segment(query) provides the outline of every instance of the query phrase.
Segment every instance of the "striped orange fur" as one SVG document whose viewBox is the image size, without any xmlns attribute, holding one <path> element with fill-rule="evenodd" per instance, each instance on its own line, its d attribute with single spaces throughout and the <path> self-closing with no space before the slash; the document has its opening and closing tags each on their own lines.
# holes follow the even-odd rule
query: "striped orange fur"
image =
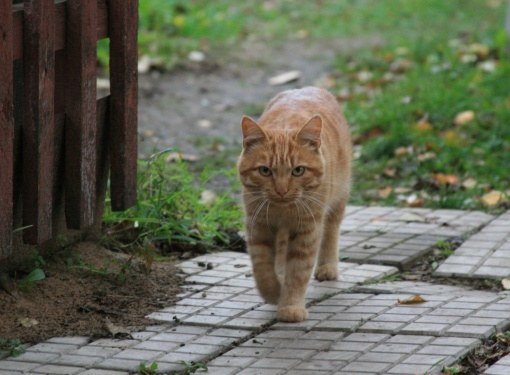
<svg viewBox="0 0 510 375">
<path fill-rule="evenodd" d="M 307 318 L 304 298 L 309 280 L 315 267 L 315 277 L 319 280 L 335 280 L 338 275 L 338 244 L 339 230 L 350 191 L 352 146 L 347 123 L 334 96 L 320 88 L 309 87 L 301 89 L 284 91 L 270 101 L 258 123 L 245 115 L 242 120 L 243 150 L 238 162 L 238 172 L 242 184 L 246 223 L 247 243 L 257 287 L 262 297 L 269 303 L 278 305 L 278 318 L 283 321 L 298 322 Z"/>
</svg>

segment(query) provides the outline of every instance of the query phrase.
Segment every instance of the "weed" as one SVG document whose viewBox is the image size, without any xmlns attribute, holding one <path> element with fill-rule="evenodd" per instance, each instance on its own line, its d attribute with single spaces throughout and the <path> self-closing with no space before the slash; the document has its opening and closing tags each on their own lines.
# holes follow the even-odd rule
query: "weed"
<svg viewBox="0 0 510 375">
<path fill-rule="evenodd" d="M 181 363 L 184 367 L 184 372 L 179 375 L 186 375 L 197 372 L 199 370 L 204 370 L 206 373 L 208 370 L 207 365 L 203 363 L 198 362 L 198 363 L 191 361 L 192 362 L 185 361 L 181 361 Z"/>
<path fill-rule="evenodd" d="M 458 366 L 453 366 L 451 367 L 446 367 L 442 369 L 442 373 L 445 375 L 456 375 L 461 373 L 462 369 Z"/>
<path fill-rule="evenodd" d="M 149 365 L 148 365 L 144 362 L 143 362 L 139 364 L 138 369 L 138 370 L 141 375 L 151 375 L 155 374 L 157 369 L 158 369 L 158 365 L 157 362 L 153 362 Z"/>
<path fill-rule="evenodd" d="M 440 240 L 436 242 L 436 246 L 439 251 L 438 255 L 441 259 L 446 258 L 454 253 L 454 246 L 451 241 L 448 241 Z"/>
<path fill-rule="evenodd" d="M 46 277 L 45 272 L 40 268 L 35 268 L 27 275 L 18 281 L 18 286 L 21 290 L 26 292 L 31 290 L 35 287 L 36 283 L 45 279 Z"/>
<path fill-rule="evenodd" d="M 0 337 L 0 359 L 5 356 L 18 356 L 23 353 L 24 353 L 25 349 L 25 347 L 19 339 L 5 339 Z"/>
<path fill-rule="evenodd" d="M 241 212 L 238 204 L 232 197 L 235 188 L 231 188 L 219 194 L 210 192 L 208 188 L 217 179 L 228 179 L 234 187 L 235 170 L 217 170 L 204 166 L 202 170 L 195 173 L 187 163 L 182 161 L 169 162 L 165 161 L 166 150 L 152 156 L 148 161 L 139 161 L 138 190 L 139 194 L 136 206 L 124 212 L 105 211 L 104 222 L 108 225 L 107 236 L 112 239 L 128 245 L 145 246 L 151 243 L 157 243 L 163 246 L 173 248 L 191 247 L 204 249 L 210 249 L 229 244 L 229 231 L 237 231 L 241 225 Z M 204 191 L 208 191 L 212 198 L 206 202 L 202 199 Z"/>
</svg>

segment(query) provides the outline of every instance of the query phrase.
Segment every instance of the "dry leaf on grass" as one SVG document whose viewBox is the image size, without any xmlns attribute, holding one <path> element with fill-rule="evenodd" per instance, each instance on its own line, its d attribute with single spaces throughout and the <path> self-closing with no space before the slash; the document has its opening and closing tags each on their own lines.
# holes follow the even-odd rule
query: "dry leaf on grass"
<svg viewBox="0 0 510 375">
<path fill-rule="evenodd" d="M 470 110 L 466 111 L 464 111 L 459 113 L 455 116 L 454 123 L 455 125 L 460 126 L 468 123 L 474 120 L 475 118 L 475 112 Z"/>
<path fill-rule="evenodd" d="M 462 187 L 466 189 L 472 189 L 476 187 L 478 183 L 474 178 L 468 177 L 470 178 L 465 179 L 462 183 Z"/>
<path fill-rule="evenodd" d="M 447 174 L 437 173 L 432 175 L 433 179 L 439 184 L 442 185 L 458 185 L 459 181 L 459 180 L 458 176 L 451 174 Z"/>
<path fill-rule="evenodd" d="M 502 286 L 505 290 L 509 290 L 510 288 L 510 279 L 504 278 L 501 281 Z"/>
<path fill-rule="evenodd" d="M 393 190 L 393 188 L 389 186 L 387 187 L 385 187 L 379 190 L 379 197 L 382 199 L 387 199 L 391 194 Z"/>
<path fill-rule="evenodd" d="M 405 305 L 412 304 L 417 304 L 426 302 L 426 300 L 422 297 L 419 295 L 415 295 L 404 299 L 398 299 L 398 303 L 401 304 Z"/>
<path fill-rule="evenodd" d="M 497 206 L 502 203 L 508 202 L 508 200 L 504 193 L 500 191 L 493 190 L 493 191 L 483 195 L 481 198 L 482 203 L 486 206 L 491 208 Z"/>
</svg>

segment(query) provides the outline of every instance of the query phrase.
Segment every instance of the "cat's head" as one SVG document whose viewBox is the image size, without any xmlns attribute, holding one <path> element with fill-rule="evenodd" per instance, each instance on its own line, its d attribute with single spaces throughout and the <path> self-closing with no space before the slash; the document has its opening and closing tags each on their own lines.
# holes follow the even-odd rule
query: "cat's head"
<svg viewBox="0 0 510 375">
<path fill-rule="evenodd" d="M 324 159 L 320 151 L 321 141 L 322 120 L 320 116 L 315 116 L 308 120 L 287 129 L 273 129 L 269 127 L 263 128 L 250 118 L 245 116 L 242 120 L 243 144 L 243 151 L 237 164 L 241 182 L 250 195 L 248 200 L 266 199 L 270 202 L 283 205 L 292 204 L 302 198 L 308 196 L 320 186 L 324 172 Z"/>
</svg>

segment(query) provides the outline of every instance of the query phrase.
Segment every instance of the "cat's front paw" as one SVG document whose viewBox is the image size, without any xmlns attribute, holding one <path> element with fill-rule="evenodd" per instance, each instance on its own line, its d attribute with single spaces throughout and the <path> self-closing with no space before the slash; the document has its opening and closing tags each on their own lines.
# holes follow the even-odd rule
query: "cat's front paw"
<svg viewBox="0 0 510 375">
<path fill-rule="evenodd" d="M 305 307 L 301 306 L 286 306 L 278 308 L 278 320 L 285 322 L 299 322 L 304 320 L 308 318 L 308 313 Z"/>
<path fill-rule="evenodd" d="M 336 262 L 335 264 L 325 264 L 317 267 L 315 271 L 315 278 L 319 281 L 333 280 L 337 280 L 338 276 L 338 270 Z"/>
</svg>

